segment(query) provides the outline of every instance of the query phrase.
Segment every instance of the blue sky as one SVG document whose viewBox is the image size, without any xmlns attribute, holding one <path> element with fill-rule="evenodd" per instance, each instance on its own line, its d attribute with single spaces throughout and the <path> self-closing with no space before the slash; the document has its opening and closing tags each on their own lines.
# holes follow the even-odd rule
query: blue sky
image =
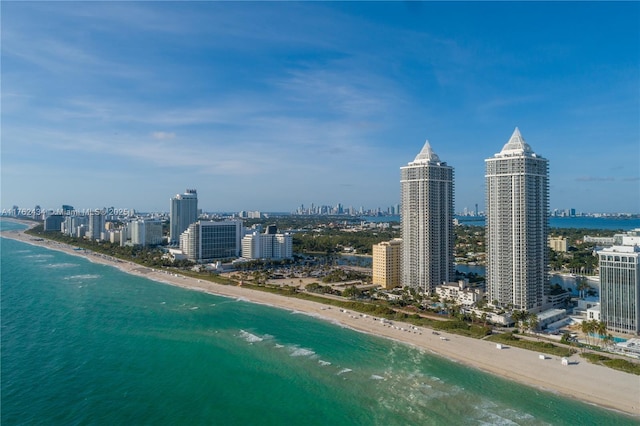
<svg viewBox="0 0 640 426">
<path fill-rule="evenodd" d="M 62 203 L 81 208 L 110 206 L 148 211 L 168 211 L 170 197 L 189 188 L 198 189 L 200 207 L 207 211 L 292 211 L 301 204 L 349 205 L 383 209 L 399 202 L 399 168 L 414 159 L 428 138 L 435 152 L 455 169 L 456 211 L 484 205 L 484 160 L 502 149 L 516 126 L 536 153 L 550 160 L 550 206 L 596 212 L 640 212 L 640 3 L 392 2 L 111 2 L 1 2 L 1 116 L 1 206 L 59 208 Z"/>
</svg>

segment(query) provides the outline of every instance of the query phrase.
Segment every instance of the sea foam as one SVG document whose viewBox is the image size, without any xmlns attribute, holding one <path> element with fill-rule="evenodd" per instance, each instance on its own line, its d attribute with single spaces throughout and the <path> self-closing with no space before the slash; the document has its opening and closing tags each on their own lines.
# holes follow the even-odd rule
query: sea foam
<svg viewBox="0 0 640 426">
<path fill-rule="evenodd" d="M 315 354 L 315 352 L 309 349 L 301 348 L 293 348 L 293 352 L 292 350 L 291 355 L 292 357 L 307 356 L 311 356 Z"/>
<path fill-rule="evenodd" d="M 79 264 L 69 263 L 56 263 L 54 264 L 49 264 L 45 266 L 48 268 L 56 269 L 60 268 L 64 268 L 75 267 L 81 266 Z"/>
<path fill-rule="evenodd" d="M 251 333 L 247 332 L 243 330 L 240 330 L 239 336 L 241 337 L 245 340 L 250 343 L 254 343 L 263 341 L 263 338 L 262 338 Z"/>
<path fill-rule="evenodd" d="M 97 279 L 101 277 L 100 275 L 94 274 L 82 274 L 78 275 L 74 275 L 66 277 L 63 278 L 66 280 L 82 280 Z"/>
</svg>

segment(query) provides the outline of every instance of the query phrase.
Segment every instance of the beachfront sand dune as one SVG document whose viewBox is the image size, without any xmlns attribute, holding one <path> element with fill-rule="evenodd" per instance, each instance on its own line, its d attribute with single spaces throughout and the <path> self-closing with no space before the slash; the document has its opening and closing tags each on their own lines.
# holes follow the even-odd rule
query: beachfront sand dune
<svg viewBox="0 0 640 426">
<path fill-rule="evenodd" d="M 496 343 L 441 332 L 436 335 L 430 329 L 418 328 L 406 323 L 381 321 L 377 318 L 309 301 L 249 289 L 238 286 L 223 285 L 146 268 L 133 263 L 121 261 L 96 253 L 75 251 L 71 246 L 47 240 L 37 240 L 19 231 L 3 231 L 2 236 L 60 251 L 73 255 L 85 257 L 94 262 L 114 266 L 125 272 L 179 287 L 247 300 L 289 310 L 302 312 L 342 324 L 353 329 L 406 343 L 444 357 L 521 383 L 555 392 L 587 402 L 628 413 L 640 417 L 640 377 L 589 363 L 577 355 L 570 357 L 566 366 L 559 357 L 546 355 L 543 360 L 538 353 L 513 347 L 498 349 Z"/>
</svg>

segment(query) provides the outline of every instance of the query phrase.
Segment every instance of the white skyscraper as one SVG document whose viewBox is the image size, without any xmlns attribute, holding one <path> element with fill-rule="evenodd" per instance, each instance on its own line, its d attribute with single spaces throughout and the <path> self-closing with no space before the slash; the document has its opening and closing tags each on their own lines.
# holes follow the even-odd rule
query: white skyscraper
<svg viewBox="0 0 640 426">
<path fill-rule="evenodd" d="M 424 146 L 413 162 L 401 168 L 401 205 L 402 249 L 401 282 L 403 286 L 408 286 L 429 293 L 439 284 L 452 281 L 454 277 L 454 233 L 453 229 L 454 199 L 453 168 L 440 161 L 427 140 Z"/>
<path fill-rule="evenodd" d="M 486 236 L 487 258 L 487 290 L 489 302 L 498 306 L 534 312 L 542 310 L 546 302 L 545 297 L 548 285 L 548 160 L 535 154 L 516 128 L 511 137 L 499 153 L 486 160 Z"/>
<path fill-rule="evenodd" d="M 292 235 L 288 233 L 278 234 L 260 233 L 255 231 L 252 233 L 244 236 L 242 240 L 242 257 L 248 259 L 286 259 L 293 257 L 292 248 Z"/>
<path fill-rule="evenodd" d="M 131 242 L 134 245 L 148 246 L 151 245 L 157 245 L 162 243 L 162 222 L 158 220 L 148 219 L 140 219 L 131 221 L 128 225 L 130 234 Z"/>
<path fill-rule="evenodd" d="M 170 244 L 178 244 L 180 240 L 180 235 L 187 229 L 189 225 L 197 221 L 198 219 L 197 192 L 193 189 L 187 189 L 184 194 L 178 194 L 170 200 L 170 236 L 169 240 Z"/>
</svg>

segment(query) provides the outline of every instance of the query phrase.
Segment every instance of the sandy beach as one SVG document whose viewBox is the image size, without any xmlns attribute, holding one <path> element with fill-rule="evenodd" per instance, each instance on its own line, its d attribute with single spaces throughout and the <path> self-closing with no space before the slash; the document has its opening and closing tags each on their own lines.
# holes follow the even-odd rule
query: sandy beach
<svg viewBox="0 0 640 426">
<path fill-rule="evenodd" d="M 301 312 L 363 332 L 399 341 L 446 358 L 508 379 L 590 403 L 640 417 L 640 377 L 589 363 L 577 354 L 569 358 L 569 365 L 562 365 L 560 357 L 547 355 L 542 360 L 539 353 L 513 347 L 498 349 L 495 343 L 441 332 L 437 335 L 427 328 L 416 328 L 409 324 L 394 321 L 390 323 L 371 316 L 348 311 L 314 302 L 249 289 L 238 286 L 223 285 L 152 269 L 92 252 L 74 250 L 71 246 L 48 240 L 39 240 L 20 231 L 2 231 L 1 236 L 87 258 L 93 262 L 114 266 L 127 273 L 145 277 L 158 282 L 213 294 L 236 298 L 289 310 Z"/>
</svg>

